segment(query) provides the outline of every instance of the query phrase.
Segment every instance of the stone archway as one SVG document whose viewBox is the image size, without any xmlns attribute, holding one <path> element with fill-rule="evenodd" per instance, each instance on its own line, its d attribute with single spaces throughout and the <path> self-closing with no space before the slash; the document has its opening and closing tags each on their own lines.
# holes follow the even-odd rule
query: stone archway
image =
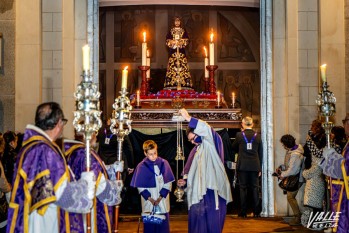
<svg viewBox="0 0 349 233">
<path fill-rule="evenodd" d="M 273 90 L 272 65 L 272 0 L 256 0 L 240 1 L 236 0 L 226 1 L 195 1 L 177 1 L 177 4 L 190 5 L 222 5 L 239 6 L 260 7 L 260 24 L 261 42 L 260 40 L 261 56 L 260 64 L 261 70 L 261 118 L 262 138 L 264 145 L 263 151 L 264 155 L 262 181 L 262 216 L 273 216 L 275 213 L 274 200 L 275 202 L 274 191 L 274 181 L 271 176 L 274 169 L 273 126 Z M 122 5 L 127 5 L 162 4 L 167 4 L 167 1 L 133 1 L 111 0 L 88 0 L 87 13 L 87 40 L 91 48 L 91 55 L 92 65 L 94 72 L 94 77 L 98 77 L 98 10 L 99 6 Z"/>
</svg>

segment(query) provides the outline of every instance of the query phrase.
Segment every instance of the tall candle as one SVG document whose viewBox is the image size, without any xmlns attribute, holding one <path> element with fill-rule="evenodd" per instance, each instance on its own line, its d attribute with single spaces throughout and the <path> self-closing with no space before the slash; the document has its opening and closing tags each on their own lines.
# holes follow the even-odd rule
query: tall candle
<svg viewBox="0 0 349 233">
<path fill-rule="evenodd" d="M 214 37 L 213 33 L 211 33 L 209 47 L 209 63 L 210 65 L 214 65 L 214 50 L 213 35 Z"/>
<path fill-rule="evenodd" d="M 142 49 L 142 66 L 146 66 L 146 58 L 147 48 L 146 37 L 146 33 L 144 30 L 143 34 L 143 38 Z"/>
<path fill-rule="evenodd" d="M 209 61 L 207 55 L 207 50 L 205 46 L 204 45 L 204 50 L 205 54 L 204 63 L 205 76 L 203 77 L 208 78 L 209 76 L 209 72 L 207 68 L 205 68 L 209 65 Z"/>
<path fill-rule="evenodd" d="M 232 92 L 232 105 L 235 106 L 235 94 L 236 93 Z"/>
<path fill-rule="evenodd" d="M 218 106 L 220 104 L 221 98 L 220 93 L 221 92 L 217 91 L 217 100 Z"/>
<path fill-rule="evenodd" d="M 147 50 L 147 54 L 146 52 L 147 56 L 146 61 L 146 66 L 149 66 L 150 67 L 150 53 L 148 49 Z M 146 73 L 146 78 L 150 78 L 150 69 L 151 68 L 149 68 Z"/>
<path fill-rule="evenodd" d="M 139 106 L 140 104 L 140 92 L 141 91 L 137 90 L 136 95 L 136 105 Z"/>
<path fill-rule="evenodd" d="M 90 69 L 89 62 L 89 58 L 90 50 L 89 45 L 86 45 L 82 47 L 83 59 L 83 69 L 84 71 L 88 71 Z"/>
<path fill-rule="evenodd" d="M 122 77 L 121 88 L 127 88 L 127 84 L 128 70 L 127 71 L 128 67 L 127 65 L 123 70 L 122 73 Z"/>
<path fill-rule="evenodd" d="M 328 65 L 324 64 L 320 66 L 320 70 L 321 78 L 323 82 L 326 82 L 326 66 Z"/>
</svg>

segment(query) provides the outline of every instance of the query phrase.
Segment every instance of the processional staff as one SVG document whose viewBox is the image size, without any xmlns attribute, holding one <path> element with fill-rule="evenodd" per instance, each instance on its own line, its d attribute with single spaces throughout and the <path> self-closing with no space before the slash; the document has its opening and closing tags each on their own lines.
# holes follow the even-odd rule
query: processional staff
<svg viewBox="0 0 349 233">
<path fill-rule="evenodd" d="M 318 95 L 316 102 L 318 105 L 318 111 L 320 115 L 320 117 L 325 117 L 325 121 L 322 124 L 323 127 L 325 131 L 327 142 L 327 148 L 331 148 L 330 136 L 331 130 L 333 126 L 333 122 L 330 121 L 330 117 L 334 116 L 336 109 L 335 107 L 336 99 L 334 95 L 331 91 L 328 90 L 329 85 L 327 85 L 326 70 L 326 64 L 325 64 L 320 67 L 321 74 L 322 86 L 321 92 Z M 327 182 L 329 186 L 329 198 L 328 196 L 328 192 L 327 195 L 327 207 L 330 208 L 330 199 L 332 196 L 332 179 L 331 177 L 327 177 Z"/>
<path fill-rule="evenodd" d="M 110 129 L 113 134 L 117 135 L 118 148 L 117 153 L 117 161 L 122 161 L 122 147 L 125 136 L 129 134 L 132 130 L 131 125 L 132 120 L 131 119 L 131 114 L 132 106 L 129 99 L 126 95 L 128 94 L 127 89 L 127 80 L 128 72 L 126 67 L 123 71 L 122 76 L 121 91 L 118 93 L 122 94 L 116 98 L 113 105 L 114 111 L 113 116 L 111 119 L 111 124 Z M 119 205 L 114 208 L 114 232 L 118 232 Z M 121 178 L 121 173 L 117 171 L 117 179 L 120 180 Z M 124 128 L 124 124 L 126 127 L 128 128 Z"/>
<path fill-rule="evenodd" d="M 90 171 L 91 161 L 91 147 L 90 143 L 93 133 L 98 132 L 98 131 L 102 125 L 101 119 L 100 118 L 101 112 L 99 108 L 99 100 L 100 94 L 97 86 L 93 81 L 91 73 L 89 67 L 89 49 L 88 45 L 83 47 L 83 68 L 82 79 L 81 83 L 77 86 L 77 90 L 74 94 L 76 101 L 76 111 L 74 111 L 74 117 L 73 124 L 77 132 L 82 132 L 84 135 L 86 147 L 86 171 Z M 86 218 L 87 232 L 90 233 L 91 231 L 91 213 L 87 213 Z"/>
<path fill-rule="evenodd" d="M 334 95 L 331 91 L 328 90 L 329 85 L 327 84 L 326 71 L 326 64 L 325 64 L 320 67 L 321 73 L 322 87 L 321 91 L 318 95 L 316 102 L 318 105 L 318 111 L 320 115 L 320 117 L 325 117 L 325 121 L 321 124 L 325 130 L 325 132 L 327 140 L 327 147 L 329 148 L 331 147 L 330 142 L 330 136 L 331 130 L 333 126 L 333 122 L 330 121 L 330 117 L 334 116 L 336 109 L 335 107 L 336 99 Z"/>
</svg>

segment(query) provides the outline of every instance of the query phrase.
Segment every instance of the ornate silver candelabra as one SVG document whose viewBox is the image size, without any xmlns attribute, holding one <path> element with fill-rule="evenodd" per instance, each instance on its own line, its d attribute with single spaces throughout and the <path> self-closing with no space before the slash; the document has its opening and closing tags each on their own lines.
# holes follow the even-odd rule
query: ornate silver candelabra
<svg viewBox="0 0 349 233">
<path fill-rule="evenodd" d="M 101 113 L 99 104 L 99 100 L 100 94 L 96 84 L 92 82 L 92 77 L 87 69 L 86 71 L 83 71 L 81 83 L 77 86 L 77 90 L 74 94 L 76 101 L 76 111 L 74 111 L 74 116 L 73 125 L 77 132 L 81 132 L 84 134 L 86 149 L 86 170 L 90 172 L 91 162 L 91 145 L 90 143 L 93 133 L 95 133 L 101 128 L 102 124 L 100 117 Z M 91 231 L 91 216 L 89 212 L 86 216 L 87 220 L 87 232 L 90 233 Z"/>
<path fill-rule="evenodd" d="M 325 130 L 327 141 L 327 147 L 330 148 L 330 136 L 331 130 L 333 126 L 333 122 L 330 121 L 330 117 L 334 115 L 336 111 L 335 105 L 336 101 L 336 99 L 334 95 L 331 91 L 328 90 L 328 87 L 327 82 L 323 82 L 321 91 L 318 95 L 316 102 L 318 106 L 319 115 L 325 117 L 325 121 L 321 124 Z"/>
<path fill-rule="evenodd" d="M 83 71 L 81 83 L 77 86 L 77 90 L 74 94 L 76 101 L 76 111 L 74 111 L 74 116 L 73 125 L 77 132 L 81 132 L 84 134 L 86 143 L 86 166 L 88 170 L 90 167 L 90 141 L 93 133 L 98 132 L 102 125 L 101 119 L 100 118 L 101 114 L 99 102 L 100 93 L 99 93 L 97 85 L 92 81 L 92 77 L 88 71 Z"/>
<path fill-rule="evenodd" d="M 132 106 L 129 99 L 126 95 L 128 94 L 126 88 L 121 88 L 121 91 L 118 93 L 122 94 L 116 98 L 114 103 L 113 105 L 114 111 L 113 116 L 111 119 L 111 124 L 110 128 L 111 132 L 117 136 L 118 146 L 117 160 L 120 161 L 122 160 L 122 146 L 124 139 L 125 136 L 129 134 L 132 130 L 131 125 L 132 120 L 131 119 L 131 114 Z M 124 125 L 128 126 L 126 127 L 128 128 L 124 128 Z"/>
<path fill-rule="evenodd" d="M 125 87 L 122 87 L 120 92 L 118 92 L 122 95 L 117 97 L 113 105 L 114 111 L 113 116 L 111 119 L 111 124 L 110 128 L 111 132 L 117 136 L 118 147 L 117 152 L 117 161 L 122 161 L 122 147 L 125 136 L 129 134 L 132 130 L 131 125 L 132 120 L 131 119 L 131 114 L 132 106 L 128 97 L 126 96 L 128 93 Z M 118 232 L 118 224 L 119 210 L 119 206 L 116 206 L 114 212 L 114 232 Z M 120 180 L 122 175 L 118 171 L 117 175 L 117 179 Z M 127 127 L 125 129 L 124 125 Z"/>
</svg>

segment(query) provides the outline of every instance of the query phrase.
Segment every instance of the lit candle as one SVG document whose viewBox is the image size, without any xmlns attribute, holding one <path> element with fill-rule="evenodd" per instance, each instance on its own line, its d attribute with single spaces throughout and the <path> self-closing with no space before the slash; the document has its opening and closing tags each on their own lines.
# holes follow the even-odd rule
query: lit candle
<svg viewBox="0 0 349 233">
<path fill-rule="evenodd" d="M 320 66 L 320 70 L 321 78 L 323 82 L 326 82 L 326 64 L 324 64 Z"/>
<path fill-rule="evenodd" d="M 90 50 L 89 45 L 86 45 L 82 47 L 83 59 L 83 70 L 87 72 L 90 68 L 89 63 L 89 58 Z"/>
<path fill-rule="evenodd" d="M 205 76 L 203 77 L 208 78 L 209 76 L 209 72 L 207 68 L 206 68 L 209 64 L 208 58 L 207 55 L 207 50 L 205 46 L 204 45 L 204 50 L 205 54 L 204 63 Z"/>
<path fill-rule="evenodd" d="M 146 54 L 147 55 L 146 62 L 146 66 L 149 66 L 150 67 L 150 52 L 148 48 Z M 146 78 L 150 78 L 150 69 L 151 68 L 149 68 L 146 73 Z"/>
<path fill-rule="evenodd" d="M 218 106 L 220 104 L 221 98 L 220 93 L 221 92 L 217 91 L 217 100 Z"/>
<path fill-rule="evenodd" d="M 144 30 L 143 34 L 143 38 L 142 49 L 142 66 L 146 66 L 146 58 L 147 48 L 146 37 L 146 33 Z"/>
<path fill-rule="evenodd" d="M 232 92 L 232 105 L 235 106 L 235 94 L 236 93 Z"/>
<path fill-rule="evenodd" d="M 141 91 L 137 90 L 136 95 L 136 105 L 139 106 L 140 104 L 140 92 Z"/>
<path fill-rule="evenodd" d="M 127 84 L 128 70 L 127 71 L 128 67 L 127 65 L 123 70 L 122 72 L 122 76 L 121 89 L 123 88 L 127 88 Z"/>
<path fill-rule="evenodd" d="M 209 47 L 209 63 L 210 65 L 214 65 L 214 47 L 213 38 L 214 34 L 212 33 L 211 32 Z"/>
</svg>

